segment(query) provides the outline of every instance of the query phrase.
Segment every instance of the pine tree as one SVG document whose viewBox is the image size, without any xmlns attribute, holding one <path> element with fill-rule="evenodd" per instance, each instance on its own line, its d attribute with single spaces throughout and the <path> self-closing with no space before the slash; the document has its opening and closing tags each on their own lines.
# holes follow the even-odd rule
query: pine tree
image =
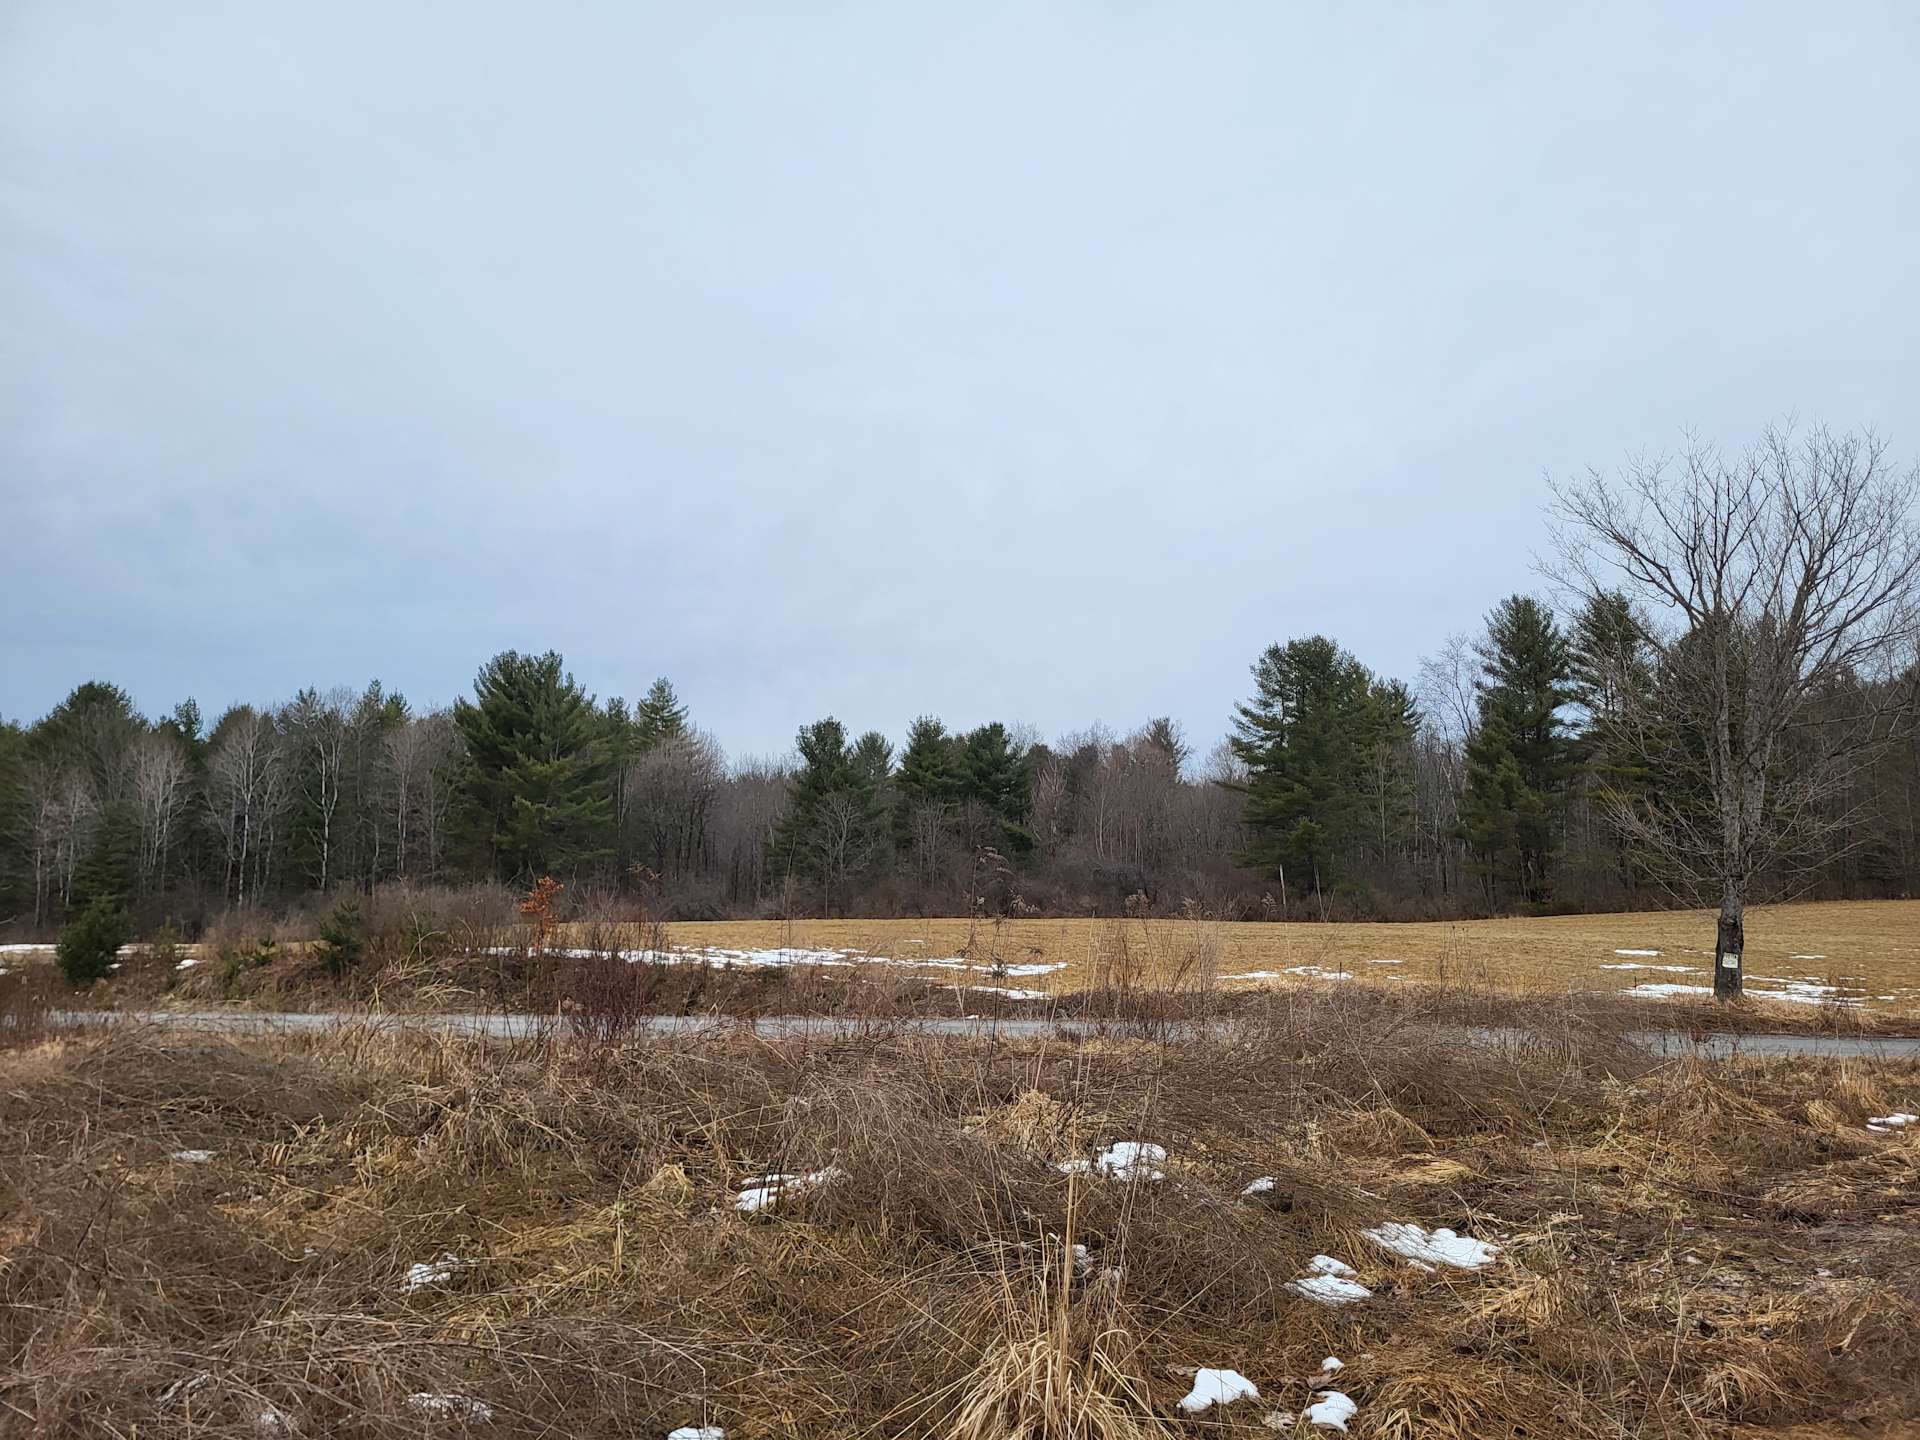
<svg viewBox="0 0 1920 1440">
<path fill-rule="evenodd" d="M 642 754 L 666 742 L 686 734 L 688 714 L 668 680 L 662 676 L 654 681 L 643 700 L 635 707 L 633 719 L 634 732 Z"/>
<path fill-rule="evenodd" d="M 517 880 L 573 871 L 610 855 L 611 804 L 606 785 L 605 721 L 553 651 L 537 657 L 507 650 L 490 661 L 476 676 L 474 701 L 456 700 L 453 720 L 468 750 L 462 783 L 467 835 L 490 854 L 496 877 Z"/>
<path fill-rule="evenodd" d="M 1400 783 L 1381 769 L 1411 741 L 1415 714 L 1404 687 L 1375 679 L 1361 663 L 1324 636 L 1315 636 L 1269 647 L 1254 667 L 1256 695 L 1238 708 L 1230 747 L 1248 769 L 1243 820 L 1251 837 L 1242 861 L 1277 878 L 1289 876 L 1319 892 L 1342 881 L 1377 829 L 1384 810 L 1391 832 Z"/>
<path fill-rule="evenodd" d="M 1033 840 L 1028 824 L 1031 811 L 1031 775 L 1027 756 L 1000 722 L 990 722 L 967 733 L 959 745 L 956 760 L 956 797 L 968 818 L 966 841 L 972 849 L 988 844 L 1013 858 L 1023 856 L 1032 850 Z"/>
<path fill-rule="evenodd" d="M 1573 802 L 1593 868 L 1620 890 L 1632 890 L 1640 867 L 1595 818 L 1636 802 L 1652 782 L 1654 773 L 1647 759 L 1649 737 L 1645 732 L 1655 674 L 1643 622 L 1624 593 L 1606 592 L 1590 597 L 1577 614 L 1569 641 L 1570 697 L 1584 713 L 1584 724 L 1573 742 Z"/>
<path fill-rule="evenodd" d="M 1538 902 L 1546 897 L 1574 755 L 1561 710 L 1572 701 L 1570 648 L 1551 611 L 1528 596 L 1513 596 L 1499 604 L 1488 617 L 1488 633 L 1479 649 L 1484 673 L 1479 683 L 1479 726 L 1467 750 L 1467 782 L 1461 803 L 1461 829 L 1492 887 L 1506 881 L 1525 901 Z"/>
<path fill-rule="evenodd" d="M 824 906 L 831 911 L 844 903 L 847 886 L 880 858 L 887 834 L 883 791 L 890 769 L 890 746 L 875 731 L 849 746 L 843 724 L 830 716 L 801 729 L 796 742 L 803 764 L 792 785 L 786 810 L 769 844 L 768 859 L 771 872 L 784 878 L 818 883 Z"/>
</svg>

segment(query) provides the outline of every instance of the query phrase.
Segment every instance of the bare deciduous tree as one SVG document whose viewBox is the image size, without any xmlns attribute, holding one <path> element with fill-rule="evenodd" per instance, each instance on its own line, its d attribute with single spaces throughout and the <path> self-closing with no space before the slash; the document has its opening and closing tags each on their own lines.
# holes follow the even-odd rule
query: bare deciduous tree
<svg viewBox="0 0 1920 1440">
<path fill-rule="evenodd" d="M 287 768 L 271 719 L 247 706 L 234 714 L 222 728 L 209 757 L 205 797 L 210 817 L 222 841 L 226 869 L 225 886 L 240 906 L 263 894 L 271 866 L 273 847 L 286 796 Z"/>
<path fill-rule="evenodd" d="M 139 822 L 140 845 L 139 866 L 143 884 L 150 889 L 164 887 L 167 863 L 179 817 L 186 804 L 189 767 L 182 745 L 173 734 L 158 730 L 141 735 L 131 746 L 132 794 Z"/>
<path fill-rule="evenodd" d="M 1911 670 L 1902 686 L 1899 671 L 1910 662 L 1920 547 L 1914 511 L 1920 471 L 1894 469 L 1882 440 L 1816 429 L 1802 438 L 1774 429 L 1734 461 L 1691 443 L 1678 462 L 1640 462 L 1615 481 L 1595 473 L 1554 487 L 1561 579 L 1591 598 L 1621 578 L 1650 610 L 1647 636 L 1660 669 L 1655 684 L 1623 687 L 1622 722 L 1629 741 L 1663 768 L 1647 785 L 1604 791 L 1603 802 L 1625 835 L 1656 860 L 1664 882 L 1685 901 L 1719 905 L 1714 992 L 1722 1000 L 1741 993 L 1745 909 L 1760 884 L 1790 869 L 1795 857 L 1820 852 L 1845 822 L 1834 803 L 1911 713 Z M 1820 703 L 1841 691 L 1866 698 L 1838 726 L 1820 712 Z"/>
<path fill-rule="evenodd" d="M 282 727 L 296 748 L 299 776 L 313 819 L 313 840 L 317 862 L 317 888 L 325 894 L 335 877 L 336 819 L 341 803 L 346 760 L 353 746 L 356 719 L 351 692 L 337 686 L 323 694 L 310 689 L 300 692 L 282 714 Z"/>
</svg>

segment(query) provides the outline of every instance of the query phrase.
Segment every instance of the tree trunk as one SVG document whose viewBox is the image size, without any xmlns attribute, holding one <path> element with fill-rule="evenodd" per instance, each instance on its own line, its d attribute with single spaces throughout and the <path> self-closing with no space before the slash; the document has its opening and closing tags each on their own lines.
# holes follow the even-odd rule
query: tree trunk
<svg viewBox="0 0 1920 1440">
<path fill-rule="evenodd" d="M 1718 920 L 1714 975 L 1714 996 L 1717 1002 L 1738 999 L 1742 994 L 1744 938 L 1744 897 L 1730 885 L 1723 891 L 1723 901 Z"/>
</svg>

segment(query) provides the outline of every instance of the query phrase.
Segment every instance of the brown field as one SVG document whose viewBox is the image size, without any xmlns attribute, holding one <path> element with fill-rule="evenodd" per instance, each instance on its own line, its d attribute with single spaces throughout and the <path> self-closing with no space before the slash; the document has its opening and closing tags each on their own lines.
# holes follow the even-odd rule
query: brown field
<svg viewBox="0 0 1920 1440">
<path fill-rule="evenodd" d="M 1653 1024 L 1694 1024 L 1686 1015 L 1707 1008 L 1714 917 L 1706 912 L 1638 912 L 1601 915 L 1408 924 L 1219 922 L 1201 919 L 815 920 L 678 923 L 663 928 L 668 947 L 691 953 L 764 952 L 786 965 L 736 965 L 702 980 L 687 966 L 641 1003 L 685 1009 L 942 1009 L 949 984 L 975 987 L 950 1004 L 1017 1011 L 1049 996 L 1188 994 L 1191 1000 L 1245 997 L 1266 988 L 1349 986 L 1414 990 L 1443 999 L 1581 995 L 1604 1003 L 1647 985 L 1692 987 L 1697 993 L 1628 999 Z M 258 970 L 247 957 L 267 924 L 227 924 L 212 943 L 178 948 L 191 968 L 172 969 L 132 946 L 121 971 L 83 997 L 86 1004 L 309 1008 L 344 1001 L 446 1009 L 476 1005 L 543 1006 L 539 990 L 473 969 L 472 959 L 528 947 L 525 925 L 482 925 L 443 910 L 432 921 L 443 938 L 436 960 L 408 951 L 413 910 L 387 901 L 385 939 L 344 987 L 319 974 L 310 940 L 293 924 L 277 929 L 277 963 Z M 1800 903 L 1754 910 L 1748 917 L 1747 1027 L 1801 1028 L 1841 1022 L 1910 1028 L 1920 1020 L 1920 901 Z M 558 925 L 549 945 L 632 952 L 658 937 L 616 915 Z M 76 1002 L 53 975 L 51 945 L 0 952 L 0 966 L 36 983 L 50 1005 Z M 858 1001 L 843 992 L 849 980 L 863 985 Z"/>
<path fill-rule="evenodd" d="M 1198 952 L 1210 950 L 1220 981 L 1230 985 L 1317 983 L 1314 974 L 1288 974 L 1297 967 L 1347 974 L 1367 983 L 1423 982 L 1524 994 L 1627 990 L 1638 982 L 1710 986 L 1714 921 L 1711 912 L 1641 912 L 1582 916 L 1407 924 L 1056 920 L 969 921 L 952 919 L 726 922 L 670 925 L 670 943 L 688 948 L 849 950 L 908 961 L 966 955 L 977 963 L 1058 964 L 1062 969 L 1010 981 L 1022 988 L 1064 993 L 1092 986 L 1120 943 L 1138 960 L 1142 984 L 1163 983 Z M 1830 985 L 1878 1013 L 1920 1015 L 1920 901 L 1806 903 L 1756 909 L 1748 915 L 1746 965 L 1749 990 L 1758 997 L 1794 982 Z M 1602 966 L 1686 966 L 1692 973 Z M 1618 955 L 1618 950 L 1659 950 L 1658 957 Z M 1258 971 L 1272 978 L 1236 979 Z"/>
<path fill-rule="evenodd" d="M 1504 1001 L 1503 1022 L 1544 1038 L 1495 1050 L 1429 1028 L 1399 987 L 1344 985 L 1263 993 L 1232 1037 L 1168 1045 L 1111 1039 L 939 1040 L 880 1028 L 828 1041 L 707 1038 L 498 1042 L 357 1026 L 305 1035 L 222 1037 L 135 1026 L 0 1045 L 0 1436 L 222 1440 L 312 1436 L 665 1437 L 675 1426 L 716 1425 L 729 1437 L 924 1437 L 928 1440 L 1160 1440 L 1197 1435 L 1320 1435 L 1300 1415 L 1326 1389 L 1350 1397 L 1354 1440 L 1694 1440 L 1911 1436 L 1920 1424 L 1920 1127 L 1869 1129 L 1871 1117 L 1920 1109 L 1920 1064 L 1651 1059 L 1546 999 Z M 1447 1227 L 1499 1248 L 1484 1269 L 1415 1268 L 1367 1234 L 1388 1222 Z M 1109 1178 L 1060 1168 L 1124 1139 L 1163 1146 L 1162 1175 Z M 1199 1366 L 1238 1370 L 1260 1396 L 1195 1416 L 1179 1409 Z M 1289 1290 L 1323 1254 L 1345 1263 L 1370 1294 L 1334 1309 Z M 755 1216 L 737 1198 L 768 1171 L 824 1175 Z"/>
</svg>

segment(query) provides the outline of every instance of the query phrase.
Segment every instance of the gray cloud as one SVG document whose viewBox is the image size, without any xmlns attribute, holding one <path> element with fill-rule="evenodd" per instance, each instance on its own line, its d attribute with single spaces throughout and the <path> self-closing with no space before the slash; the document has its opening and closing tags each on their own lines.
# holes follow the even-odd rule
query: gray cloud
<svg viewBox="0 0 1920 1440">
<path fill-rule="evenodd" d="M 10 542 L 0 713 L 33 717 L 86 677 L 117 679 L 156 711 L 191 692 L 207 706 L 377 675 L 420 701 L 450 699 L 495 649 L 555 646 L 594 691 L 634 694 L 663 672 L 736 753 L 784 749 L 796 725 L 827 712 L 898 735 L 916 712 L 1063 728 L 1171 711 L 1203 742 L 1220 732 L 1260 646 L 1319 629 L 1392 674 L 1532 577 L 1543 476 L 1674 443 L 1684 425 L 1735 444 L 1786 412 L 1879 428 L 1920 454 L 1913 235 L 1920 230 L 1920 24 L 1909 7 L 1662 6 L 1354 14 L 1232 6 L 672 7 L 70 5 L 14 4 L 0 40 L 0 477 Z"/>
</svg>

